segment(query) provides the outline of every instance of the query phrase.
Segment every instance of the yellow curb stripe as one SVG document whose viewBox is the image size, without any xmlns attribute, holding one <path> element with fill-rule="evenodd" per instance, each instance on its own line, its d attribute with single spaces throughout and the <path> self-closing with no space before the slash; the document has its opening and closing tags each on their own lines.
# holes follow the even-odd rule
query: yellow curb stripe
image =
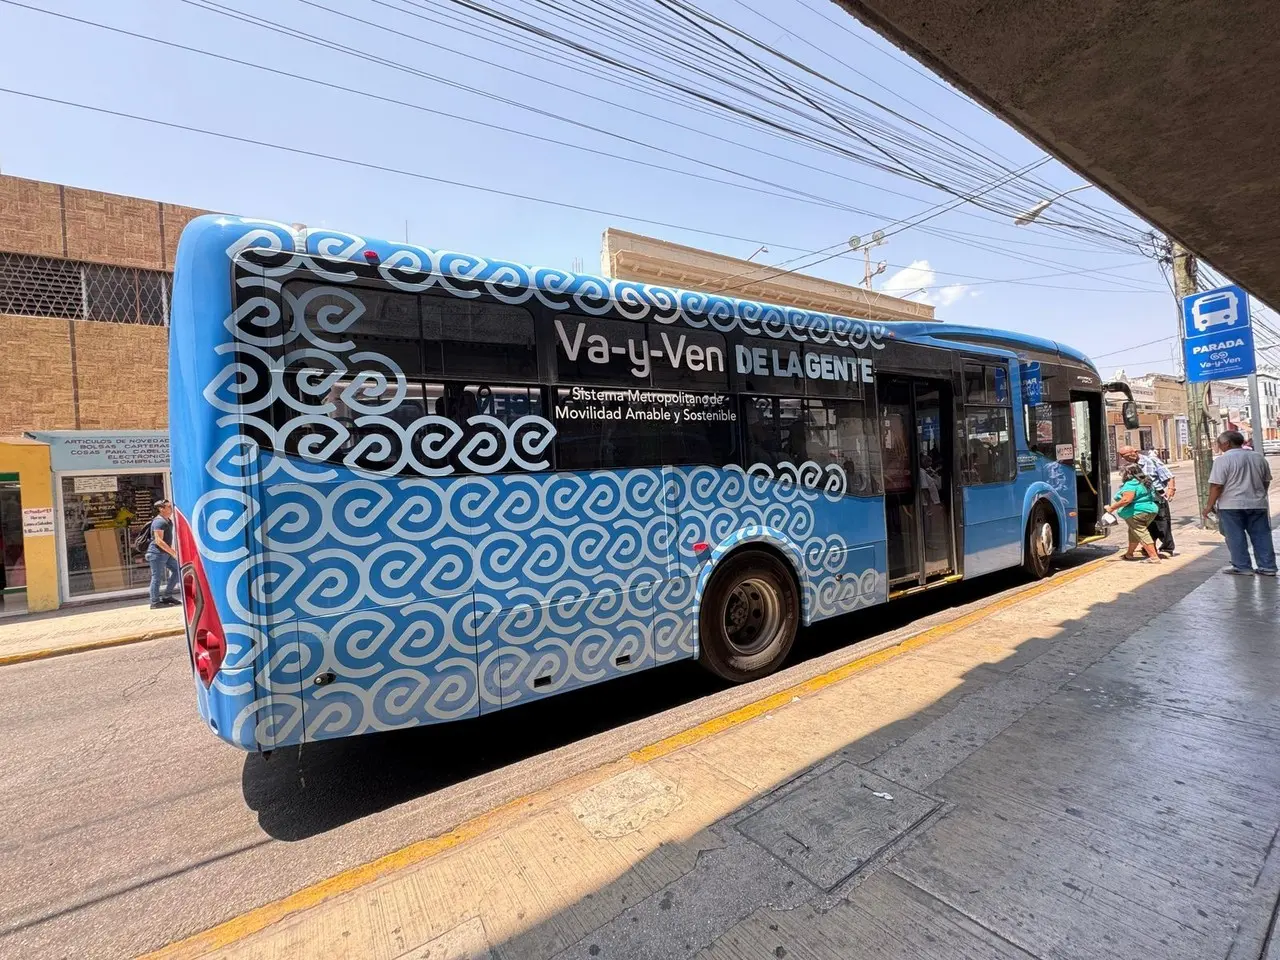
<svg viewBox="0 0 1280 960">
<path fill-rule="evenodd" d="M 1061 587 L 1093 572 L 1096 567 L 1108 559 L 1103 557 L 1071 569 L 1013 595 L 1005 597 L 979 609 L 906 638 L 899 643 L 854 660 L 810 679 L 630 753 L 629 757 L 639 763 L 647 763 L 788 704 L 793 698 L 813 693 L 961 630 L 1023 601 Z"/>
<path fill-rule="evenodd" d="M 349 869 L 278 900 L 254 909 L 205 931 L 142 956 L 137 960 L 174 960 L 203 956 L 212 951 L 225 948 L 285 918 L 423 861 L 483 834 L 496 822 L 531 802 L 541 793 L 514 799 L 476 817 L 441 835 L 419 841 L 362 865 Z"/>
<path fill-rule="evenodd" d="M 521 808 L 534 805 L 563 789 L 563 782 L 507 802 L 468 821 L 443 834 L 414 843 L 362 865 L 350 868 L 274 902 L 270 902 L 215 926 L 138 958 L 142 960 L 186 960 L 224 949 L 288 917 L 428 859 L 479 836 Z M 811 693 L 960 630 L 1020 602 L 1061 587 L 1094 571 L 1105 557 L 1064 572 L 1020 592 L 903 640 L 898 644 L 873 653 L 746 706 L 634 751 L 621 761 L 612 761 L 570 779 L 599 778 L 600 771 L 646 763 L 789 703 L 794 696 Z"/>
<path fill-rule="evenodd" d="M 58 657 L 73 654 L 133 644 L 151 640 L 184 635 L 184 627 L 171 630 L 164 630 L 94 641 L 84 642 L 66 646 L 54 647 L 22 652 L 14 654 L 0 655 L 0 667 L 27 662 Z"/>
</svg>

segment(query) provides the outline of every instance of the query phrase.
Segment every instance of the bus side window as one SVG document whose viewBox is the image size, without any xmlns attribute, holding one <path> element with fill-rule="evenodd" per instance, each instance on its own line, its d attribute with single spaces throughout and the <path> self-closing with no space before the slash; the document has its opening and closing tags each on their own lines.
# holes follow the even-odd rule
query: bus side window
<svg viewBox="0 0 1280 960">
<path fill-rule="evenodd" d="M 317 347 L 339 358 L 349 373 L 367 369 L 392 376 L 414 377 L 435 372 L 423 359 L 417 296 L 347 284 L 326 284 L 300 280 L 287 282 L 283 289 L 282 304 L 288 326 L 297 334 L 285 349 L 287 353 L 309 347 Z"/>
<path fill-rule="evenodd" d="M 874 423 L 867 420 L 863 402 L 789 397 L 743 397 L 742 408 L 747 440 L 747 470 L 766 468 L 776 477 L 795 475 L 812 486 L 853 496 L 877 496 L 882 490 L 879 452 Z"/>
<path fill-rule="evenodd" d="M 542 469 L 551 469 L 551 451 L 545 440 L 548 430 L 542 388 L 534 386 L 484 383 L 452 383 L 445 386 L 444 403 L 447 417 L 462 431 L 461 438 L 450 446 L 447 461 L 455 473 L 473 473 L 486 474 L 525 471 L 519 460 L 542 462 Z M 509 429 L 494 426 L 493 419 Z M 420 442 L 414 449 L 425 450 Z M 441 432 L 437 427 L 427 433 Z"/>
<path fill-rule="evenodd" d="M 487 377 L 503 380 L 534 380 L 538 377 L 534 319 L 524 307 L 493 302 L 424 294 L 422 298 L 424 349 L 429 365 L 442 371 L 446 378 Z"/>
<path fill-rule="evenodd" d="M 1009 408 L 969 406 L 965 408 L 961 442 L 963 482 L 968 485 L 1010 482 L 1015 476 L 1015 465 Z"/>
</svg>

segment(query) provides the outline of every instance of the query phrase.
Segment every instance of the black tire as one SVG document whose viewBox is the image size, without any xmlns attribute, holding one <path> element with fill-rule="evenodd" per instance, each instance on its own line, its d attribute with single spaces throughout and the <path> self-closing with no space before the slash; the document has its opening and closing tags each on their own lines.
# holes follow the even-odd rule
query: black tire
<svg viewBox="0 0 1280 960">
<path fill-rule="evenodd" d="M 1036 580 L 1046 578 L 1050 571 L 1053 554 L 1057 547 L 1055 526 L 1051 508 L 1042 501 L 1034 506 L 1025 532 L 1023 566 L 1029 576 Z"/>
<path fill-rule="evenodd" d="M 773 673 L 788 655 L 794 642 L 800 618 L 800 605 L 796 582 L 788 565 L 776 555 L 763 550 L 745 549 L 729 556 L 714 573 L 703 597 L 700 615 L 700 664 L 724 679 L 738 684 Z"/>
</svg>

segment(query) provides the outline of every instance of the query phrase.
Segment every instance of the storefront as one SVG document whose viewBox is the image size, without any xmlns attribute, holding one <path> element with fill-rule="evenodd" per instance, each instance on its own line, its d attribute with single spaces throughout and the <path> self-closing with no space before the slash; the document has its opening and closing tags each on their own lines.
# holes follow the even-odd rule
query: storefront
<svg viewBox="0 0 1280 960">
<path fill-rule="evenodd" d="M 141 551 L 134 550 L 134 541 L 156 515 L 155 502 L 170 496 L 168 434 L 158 431 L 136 432 L 96 431 L 35 431 L 26 436 L 48 445 L 53 494 L 53 514 L 57 552 L 59 596 L 63 602 L 140 594 L 149 586 L 149 568 Z"/>
</svg>

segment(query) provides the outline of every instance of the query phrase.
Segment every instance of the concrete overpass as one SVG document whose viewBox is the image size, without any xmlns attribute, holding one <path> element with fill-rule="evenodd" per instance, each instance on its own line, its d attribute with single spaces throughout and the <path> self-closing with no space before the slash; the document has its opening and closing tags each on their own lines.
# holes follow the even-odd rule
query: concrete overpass
<svg viewBox="0 0 1280 960">
<path fill-rule="evenodd" d="M 1280 3 L 1275 0 L 917 0 L 836 0 L 842 7 L 1007 120 L 1046 149 L 1272 305 L 1280 305 L 1280 58 Z"/>
</svg>

